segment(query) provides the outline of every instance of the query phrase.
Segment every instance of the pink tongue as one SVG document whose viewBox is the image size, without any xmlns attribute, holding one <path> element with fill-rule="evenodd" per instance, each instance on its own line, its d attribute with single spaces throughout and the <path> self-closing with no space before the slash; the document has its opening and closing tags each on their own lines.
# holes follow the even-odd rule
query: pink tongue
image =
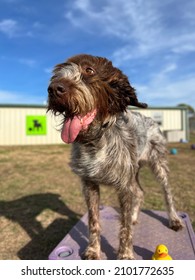
<svg viewBox="0 0 195 280">
<path fill-rule="evenodd" d="M 76 138 L 81 130 L 85 130 L 87 129 L 89 124 L 92 122 L 95 117 L 96 113 L 96 110 L 93 110 L 93 111 L 84 116 L 85 117 L 76 116 L 72 119 L 67 119 L 69 120 L 65 121 L 62 129 L 61 136 L 62 140 L 66 143 L 73 143 Z"/>
</svg>

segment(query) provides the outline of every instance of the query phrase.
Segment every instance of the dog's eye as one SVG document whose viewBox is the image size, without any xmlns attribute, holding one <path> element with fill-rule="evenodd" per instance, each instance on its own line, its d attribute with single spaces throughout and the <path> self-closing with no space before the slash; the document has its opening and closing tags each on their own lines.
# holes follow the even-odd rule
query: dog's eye
<svg viewBox="0 0 195 280">
<path fill-rule="evenodd" d="M 85 72 L 89 75 L 94 75 L 95 74 L 95 70 L 93 68 L 89 67 L 88 66 L 85 70 Z"/>
</svg>

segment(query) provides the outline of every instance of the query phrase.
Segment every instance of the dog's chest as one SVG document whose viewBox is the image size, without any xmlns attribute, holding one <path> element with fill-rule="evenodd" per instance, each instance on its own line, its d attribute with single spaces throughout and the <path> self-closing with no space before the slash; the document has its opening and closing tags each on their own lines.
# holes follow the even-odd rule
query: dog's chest
<svg viewBox="0 0 195 280">
<path fill-rule="evenodd" d="M 100 184 L 117 185 L 121 182 L 122 178 L 129 178 L 133 164 L 132 155 L 127 147 L 119 142 L 113 142 L 113 138 L 112 141 L 108 141 L 103 143 L 99 143 L 96 147 L 88 145 L 81 145 L 77 143 L 73 145 L 72 154 L 71 166 L 73 171 L 78 175 L 83 178 L 88 179 Z"/>
</svg>

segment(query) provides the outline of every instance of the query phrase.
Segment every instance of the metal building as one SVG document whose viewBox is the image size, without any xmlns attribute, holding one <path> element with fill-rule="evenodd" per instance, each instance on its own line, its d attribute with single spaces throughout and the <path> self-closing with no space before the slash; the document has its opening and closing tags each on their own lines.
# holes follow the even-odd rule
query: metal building
<svg viewBox="0 0 195 280">
<path fill-rule="evenodd" d="M 131 109 L 141 113 L 148 117 L 150 117 L 159 124 L 160 129 L 162 130 L 168 142 L 179 142 L 180 140 L 184 141 L 189 140 L 189 127 L 188 112 L 187 108 L 183 107 L 151 107 L 147 109 L 141 109 L 133 108 Z"/>
<path fill-rule="evenodd" d="M 10 105 L 2 104 L 0 107 L 0 145 L 22 145 L 45 144 L 58 144 L 62 143 L 59 131 L 61 121 L 62 121 L 61 117 L 55 117 L 50 113 L 46 113 L 46 106 L 30 105 Z M 130 108 L 130 110 L 138 111 L 146 116 L 151 117 L 157 122 L 167 138 L 168 142 L 177 142 L 181 139 L 188 140 L 188 122 L 187 111 L 185 108 L 175 107 L 168 107 L 160 108 L 154 107 L 152 108 L 144 109 Z"/>
<path fill-rule="evenodd" d="M 28 105 L 0 105 L 0 145 L 22 145 L 45 144 L 55 144 L 62 143 L 58 130 L 60 121 L 59 119 L 55 118 L 50 114 L 46 112 L 46 106 Z"/>
</svg>

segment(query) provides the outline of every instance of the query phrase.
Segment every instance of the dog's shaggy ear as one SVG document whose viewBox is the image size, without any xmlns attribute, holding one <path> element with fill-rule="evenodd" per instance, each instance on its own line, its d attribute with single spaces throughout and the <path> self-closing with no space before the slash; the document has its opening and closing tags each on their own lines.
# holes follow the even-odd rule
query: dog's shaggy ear
<svg viewBox="0 0 195 280">
<path fill-rule="evenodd" d="M 147 108 L 148 105 L 146 103 L 142 103 L 138 101 L 135 89 L 131 86 L 127 77 L 127 76 L 122 73 L 119 69 L 115 68 L 115 74 L 109 84 L 115 92 L 117 92 L 119 98 L 122 99 L 123 104 L 126 108 L 129 105 L 138 107 L 143 108 Z"/>
</svg>

